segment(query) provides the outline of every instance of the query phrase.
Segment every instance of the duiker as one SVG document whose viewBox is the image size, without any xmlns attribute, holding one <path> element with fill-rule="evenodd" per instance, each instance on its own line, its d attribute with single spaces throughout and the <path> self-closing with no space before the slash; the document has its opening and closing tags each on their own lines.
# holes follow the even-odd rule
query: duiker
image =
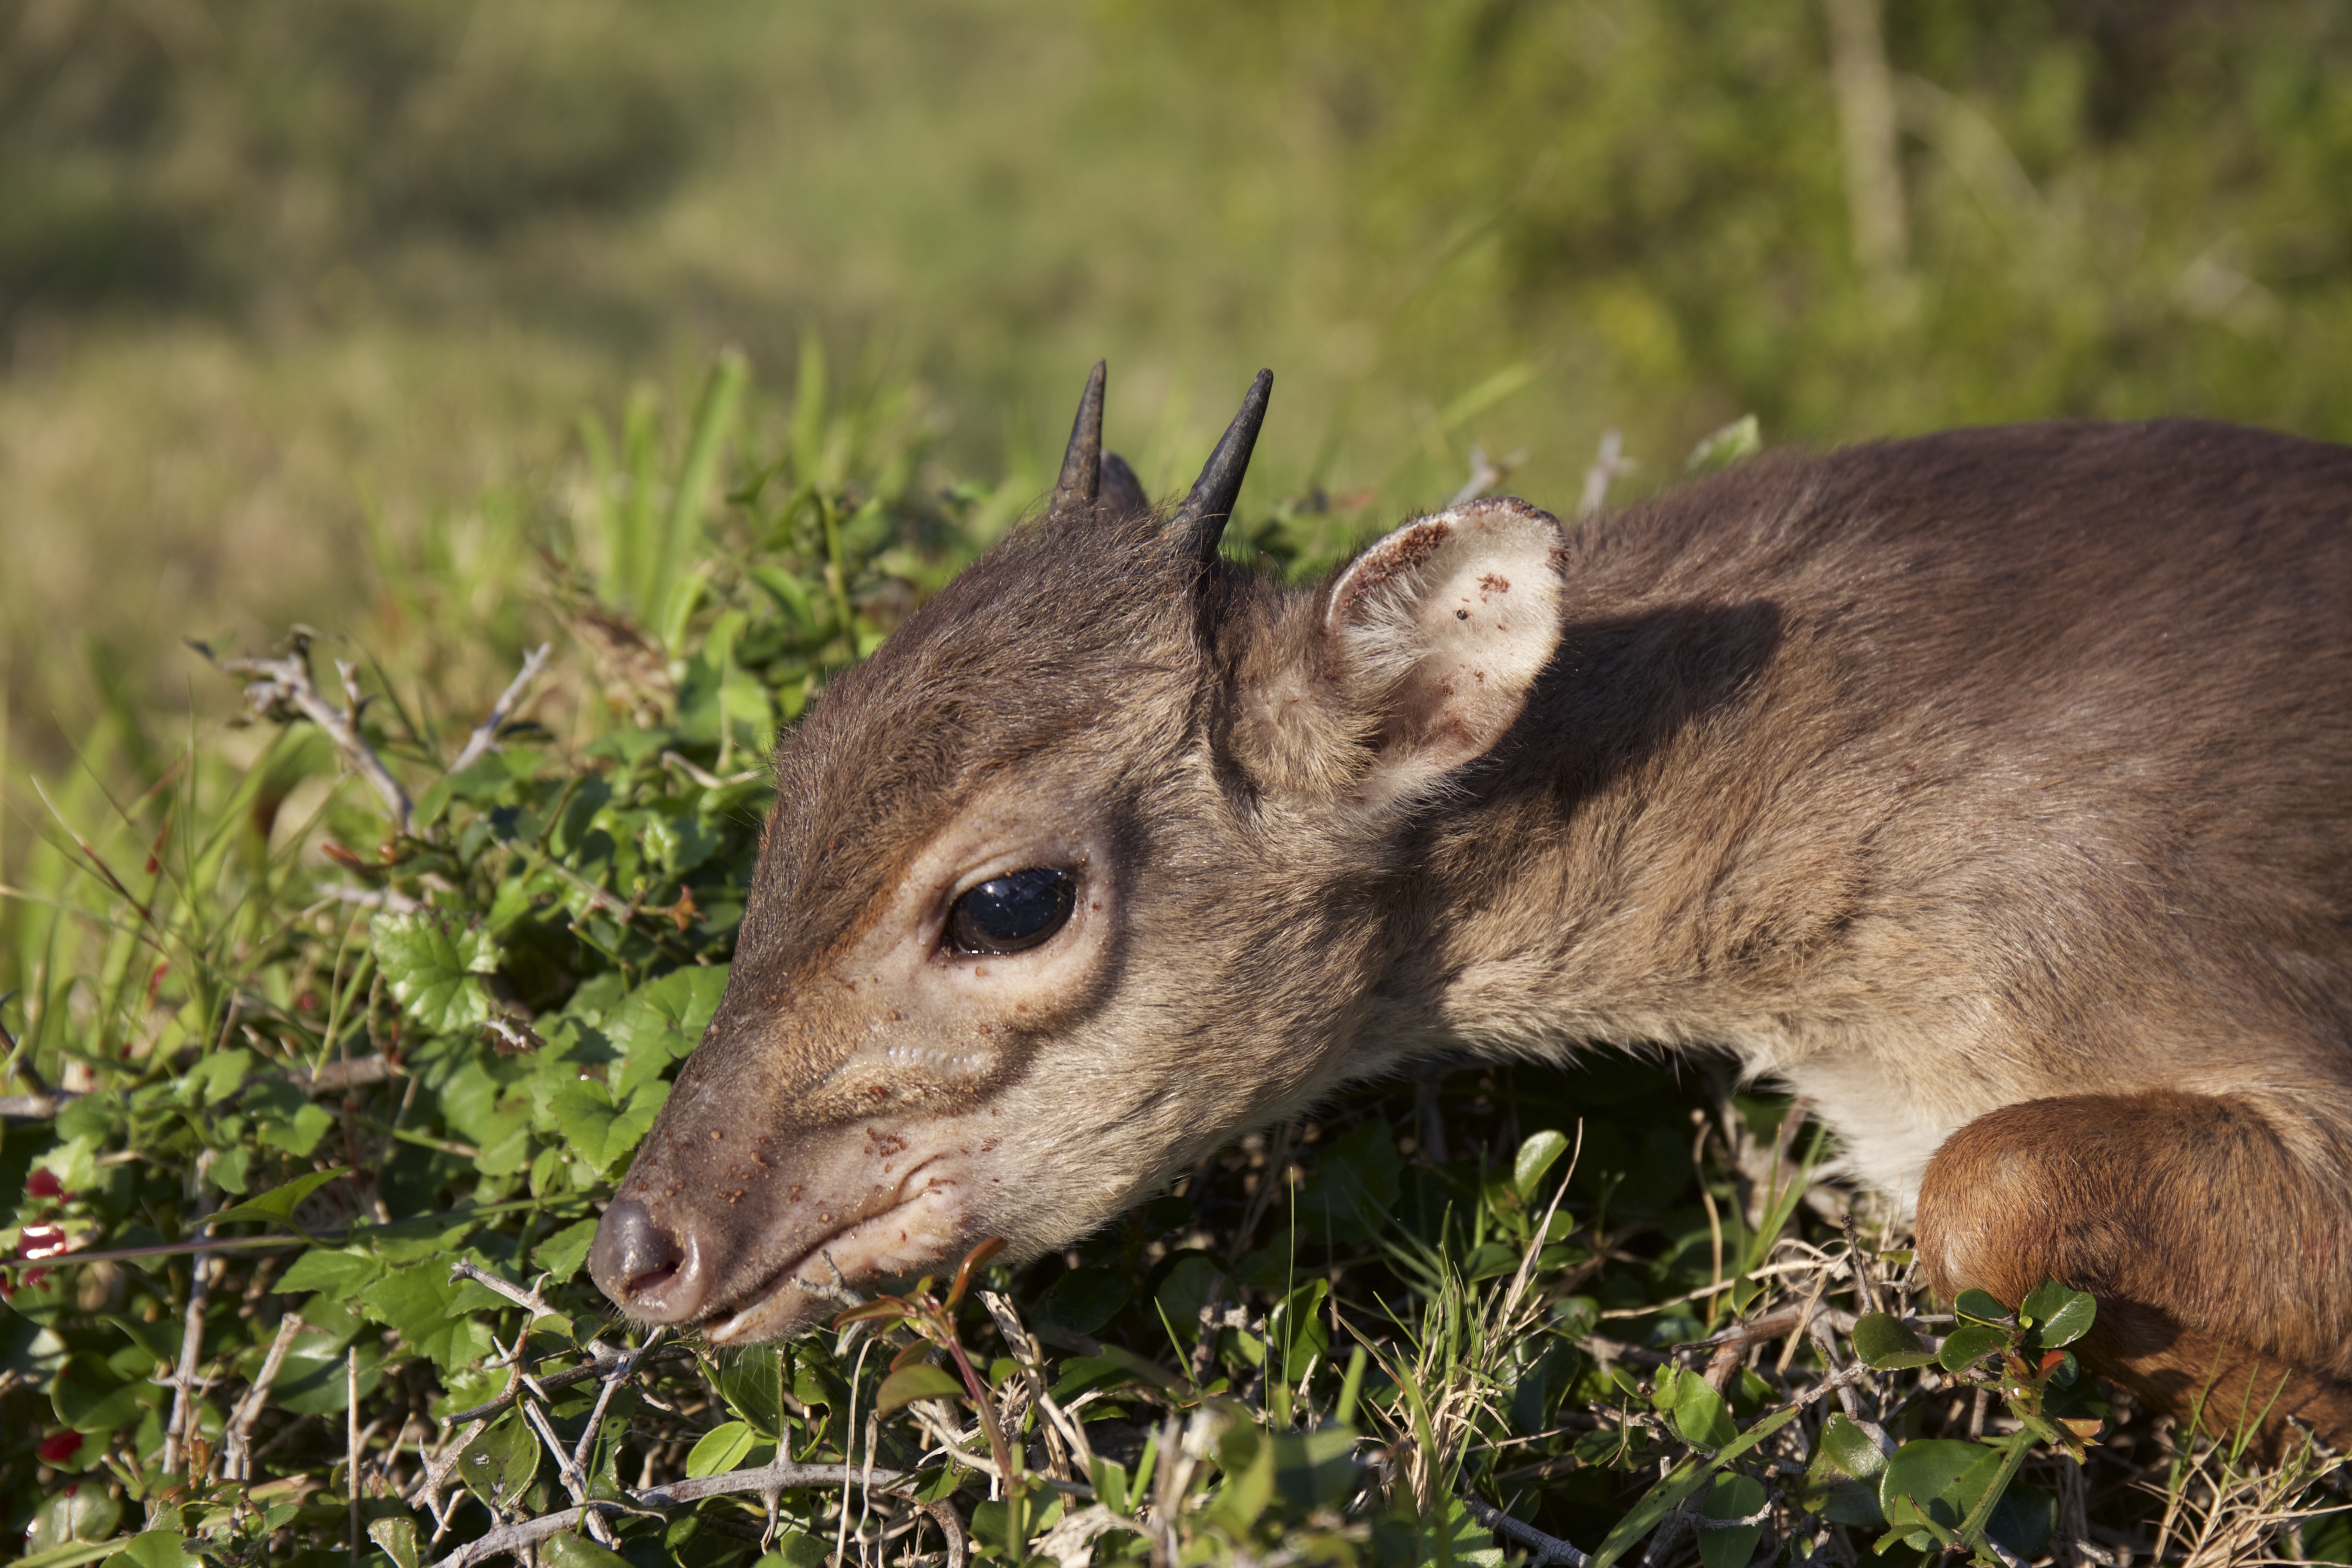
<svg viewBox="0 0 2352 1568">
<path fill-rule="evenodd" d="M 2301 1418 L 2352 1436 L 2352 450 L 2203 423 L 2053 424 L 1957 432 L 1809 458 L 1776 453 L 1652 502 L 1570 528 L 1520 500 L 1477 500 L 1405 523 L 1319 586 L 1283 588 L 1217 553 L 1271 385 L 1263 374 L 1186 500 L 1163 517 L 1100 441 L 1102 369 L 1096 368 L 1047 512 L 964 573 L 819 700 L 777 751 L 777 795 L 725 999 L 608 1211 L 591 1255 L 594 1278 L 628 1313 L 736 1344 L 786 1334 L 834 1310 L 805 1288 L 936 1269 L 991 1235 L 1028 1257 L 1082 1235 L 1236 1131 L 1302 1110 L 1340 1084 L 1432 1053 L 1563 1062 L 1600 1044 L 1724 1053 L 1816 1105 L 1865 1179 L 1916 1208 L 1923 1268 L 1939 1290 L 1977 1285 L 2011 1302 L 2050 1275 L 2098 1296 L 2092 1363 L 2176 1409 L 2210 1384 L 2208 1420 Z"/>
</svg>

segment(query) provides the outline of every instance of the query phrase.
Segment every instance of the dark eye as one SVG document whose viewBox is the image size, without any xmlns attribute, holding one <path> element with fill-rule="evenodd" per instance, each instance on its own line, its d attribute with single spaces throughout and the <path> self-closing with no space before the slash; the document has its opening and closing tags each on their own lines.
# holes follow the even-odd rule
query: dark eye
<svg viewBox="0 0 2352 1568">
<path fill-rule="evenodd" d="M 974 887 L 960 897 L 950 910 L 946 933 L 950 945 L 962 952 L 1007 953 L 1029 949 L 1047 940 L 1066 921 L 1074 907 L 1076 879 L 1071 872 L 1057 868 L 1035 868 L 1007 873 Z"/>
</svg>

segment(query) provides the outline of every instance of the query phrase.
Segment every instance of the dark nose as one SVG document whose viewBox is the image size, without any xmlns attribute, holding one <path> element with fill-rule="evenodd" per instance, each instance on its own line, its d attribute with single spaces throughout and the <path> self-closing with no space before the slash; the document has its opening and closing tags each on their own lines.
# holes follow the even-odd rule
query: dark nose
<svg viewBox="0 0 2352 1568">
<path fill-rule="evenodd" d="M 647 1322 L 684 1322 L 697 1318 L 709 1292 L 709 1279 L 690 1233 L 681 1237 L 660 1223 L 643 1201 L 625 1197 L 613 1202 L 601 1220 L 589 1257 L 590 1272 L 600 1288 L 629 1316 Z"/>
</svg>

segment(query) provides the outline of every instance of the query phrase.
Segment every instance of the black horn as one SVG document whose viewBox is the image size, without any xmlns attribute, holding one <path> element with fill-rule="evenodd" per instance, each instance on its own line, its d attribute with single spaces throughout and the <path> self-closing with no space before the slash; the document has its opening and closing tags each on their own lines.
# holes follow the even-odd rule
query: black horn
<svg viewBox="0 0 2352 1568">
<path fill-rule="evenodd" d="M 1205 565 L 1214 560 L 1222 534 L 1236 500 L 1258 433 L 1264 421 L 1273 378 L 1270 370 L 1261 370 L 1251 384 L 1240 408 L 1209 458 L 1192 489 L 1171 521 L 1170 531 L 1179 549 Z"/>
<path fill-rule="evenodd" d="M 1098 360 L 1090 373 L 1073 426 L 1060 474 L 1050 504 L 1048 517 L 1065 519 L 1090 512 L 1097 500 L 1102 474 L 1102 424 L 1107 370 L 1106 362 Z"/>
</svg>

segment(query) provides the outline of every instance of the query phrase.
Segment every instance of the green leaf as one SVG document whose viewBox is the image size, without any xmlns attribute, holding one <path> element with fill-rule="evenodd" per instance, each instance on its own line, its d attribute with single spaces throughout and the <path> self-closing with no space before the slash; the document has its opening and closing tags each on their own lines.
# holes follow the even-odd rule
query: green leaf
<svg viewBox="0 0 2352 1568">
<path fill-rule="evenodd" d="M 1764 1508 L 1768 1495 L 1761 1482 L 1742 1473 L 1720 1473 L 1715 1478 L 1700 1511 L 1706 1520 L 1742 1520 Z M 1705 1568 L 1746 1568 L 1762 1534 L 1762 1522 L 1721 1529 L 1699 1529 L 1696 1547 Z"/>
<path fill-rule="evenodd" d="M 1937 1363 L 1948 1372 L 1958 1373 L 2011 1343 L 2012 1331 L 1989 1323 L 1964 1323 L 1947 1337 L 1937 1357 Z"/>
<path fill-rule="evenodd" d="M 488 1330 L 457 1306 L 456 1288 L 445 1278 L 441 1266 L 395 1269 L 361 1291 L 356 1299 L 371 1317 L 394 1329 L 407 1346 L 433 1359 L 445 1373 L 462 1369 L 488 1350 Z"/>
<path fill-rule="evenodd" d="M 169 1364 L 176 1362 L 184 1331 L 184 1321 L 167 1318 L 152 1323 L 115 1314 L 105 1314 L 101 1321 L 115 1328 L 141 1350 L 151 1363 Z"/>
<path fill-rule="evenodd" d="M 302 1254 L 273 1288 L 281 1294 L 319 1293 L 332 1300 L 344 1300 L 373 1282 L 384 1270 L 384 1263 L 369 1249 L 354 1247 L 339 1249 L 318 1247 Z"/>
<path fill-rule="evenodd" d="M 1542 1130 L 1524 1140 L 1514 1160 L 1512 1181 L 1522 1201 L 1532 1202 L 1538 1183 L 1547 1170 L 1570 1149 L 1570 1142 L 1562 1133 L 1553 1130 Z"/>
<path fill-rule="evenodd" d="M 1712 1468 L 1697 1458 L 1687 1459 L 1648 1489 L 1609 1532 L 1590 1558 L 1589 1568 L 1607 1568 L 1660 1523 L 1664 1518 L 1704 1484 L 1712 1473 Z"/>
<path fill-rule="evenodd" d="M 1938 1540 L 1958 1531 L 1996 1485 L 2005 1489 L 1989 1509 L 1984 1527 L 1987 1536 L 2028 1559 L 2040 1554 L 2054 1525 L 2054 1500 L 2034 1489 L 2008 1484 L 2015 1470 L 2011 1447 L 1928 1438 L 1904 1445 L 1889 1462 L 1880 1489 L 1888 1521 L 1913 1542 Z"/>
<path fill-rule="evenodd" d="M 182 1081 L 184 1087 L 194 1091 L 200 1104 L 210 1108 L 236 1096 L 255 1067 L 254 1054 L 240 1047 L 215 1052 L 197 1060 Z"/>
<path fill-rule="evenodd" d="M 1688 1444 L 1712 1451 L 1727 1447 L 1738 1434 L 1724 1398 L 1697 1373 L 1685 1372 L 1675 1382 L 1672 1418 L 1676 1430 Z"/>
<path fill-rule="evenodd" d="M 296 1208 L 316 1190 L 350 1173 L 348 1167 L 338 1167 L 322 1172 L 314 1172 L 304 1174 L 247 1201 L 217 1212 L 212 1217 L 214 1223 L 253 1222 L 279 1225 L 289 1224 Z"/>
<path fill-rule="evenodd" d="M 633 1568 L 628 1560 L 583 1536 L 567 1531 L 550 1538 L 540 1548 L 542 1558 L 552 1568 Z"/>
<path fill-rule="evenodd" d="M 1236 1535 L 1245 1535 L 1255 1523 L 1275 1496 L 1275 1457 L 1271 1433 L 1261 1434 L 1255 1426 L 1245 1422 L 1234 1422 L 1221 1437 L 1216 1453 L 1219 1465 L 1226 1471 L 1225 1484 L 1216 1493 L 1209 1511 Z"/>
<path fill-rule="evenodd" d="M 1090 1336 L 1111 1320 L 1127 1302 L 1131 1292 L 1131 1276 L 1128 1270 L 1097 1267 L 1083 1267 L 1060 1276 L 1034 1303 L 1031 1312 L 1037 1321 Z"/>
<path fill-rule="evenodd" d="M 1130 1477 L 1128 1468 L 1118 1461 L 1096 1454 L 1092 1458 L 1088 1475 L 1098 1500 L 1114 1514 L 1126 1516 L 1130 1512 L 1128 1501 Z"/>
<path fill-rule="evenodd" d="M 1806 1511 L 1820 1513 L 1832 1521 L 1859 1527 L 1884 1528 L 1886 1522 L 1879 1500 L 1875 1479 L 1884 1468 L 1885 1458 L 1863 1429 L 1842 1413 L 1833 1413 L 1825 1420 L 1814 1458 L 1799 1489 L 1798 1501 Z"/>
<path fill-rule="evenodd" d="M 1286 1431 L 1272 1435 L 1271 1447 L 1276 1489 L 1292 1507 L 1302 1511 L 1342 1507 L 1355 1493 L 1361 1469 L 1354 1455 L 1359 1435 L 1347 1426 L 1331 1426 L 1309 1432 Z"/>
<path fill-rule="evenodd" d="M 66 1426 L 85 1433 L 108 1433 L 131 1423 L 141 1415 L 141 1383 L 125 1380 L 103 1357 L 89 1351 L 69 1355 L 60 1367 L 51 1385 L 52 1406 L 58 1419 Z"/>
<path fill-rule="evenodd" d="M 1847 1476 L 1860 1480 L 1879 1475 L 1886 1465 L 1886 1457 L 1861 1426 L 1840 1411 L 1825 1419 L 1820 1439 L 1820 1447 Z"/>
<path fill-rule="evenodd" d="M 1896 1370 L 1925 1365 L 1935 1360 L 1935 1354 L 1921 1344 L 1916 1334 L 1897 1319 L 1887 1313 L 1868 1313 L 1857 1319 L 1851 1339 L 1855 1354 L 1866 1364 L 1875 1370 Z"/>
<path fill-rule="evenodd" d="M 299 1104 L 286 1119 L 266 1119 L 259 1122 L 257 1136 L 259 1142 L 280 1150 L 298 1158 L 308 1158 L 336 1124 L 334 1115 L 315 1103 Z"/>
<path fill-rule="evenodd" d="M 771 1343 L 755 1346 L 729 1362 L 720 1372 L 719 1384 L 720 1394 L 733 1414 L 754 1429 L 760 1436 L 774 1442 L 782 1436 L 787 1408 L 782 1402 L 783 1357 L 780 1346 Z"/>
<path fill-rule="evenodd" d="M 511 1506 L 534 1479 L 541 1455 L 540 1440 L 519 1413 L 511 1410 L 473 1438 L 460 1456 L 457 1473 L 469 1491 L 496 1510 Z"/>
<path fill-rule="evenodd" d="M 576 1079 L 565 1083 L 549 1098 L 548 1113 L 552 1128 L 565 1146 L 600 1170 L 604 1164 L 604 1152 L 607 1136 L 617 1113 L 604 1085 L 593 1079 Z"/>
<path fill-rule="evenodd" d="M 1056 1402 L 1065 1404 L 1079 1395 L 1096 1389 L 1118 1386 L 1144 1380 L 1128 1364 L 1113 1357 L 1071 1356 L 1060 1363 L 1058 1379 L 1048 1391 Z"/>
<path fill-rule="evenodd" d="M 368 1535 L 392 1560 L 397 1568 L 418 1568 L 419 1552 L 416 1529 L 413 1521 L 405 1517 L 394 1516 L 374 1520 L 368 1526 Z"/>
<path fill-rule="evenodd" d="M 1687 459 L 1686 470 L 1693 473 L 1706 473 L 1726 467 L 1762 450 L 1759 422 L 1754 414 L 1748 414 L 1710 434 L 1698 444 Z"/>
<path fill-rule="evenodd" d="M 1966 1516 L 1968 1507 L 1983 1489 L 1981 1484 L 1963 1499 L 1958 1482 L 1981 1460 L 1990 1458 L 1998 1465 L 2001 1453 L 1977 1443 L 1950 1439 L 1919 1439 L 1902 1445 L 1887 1462 L 1880 1481 L 1880 1500 L 1887 1520 L 1899 1531 L 1924 1521 L 1947 1532 L 1956 1531 Z"/>
<path fill-rule="evenodd" d="M 362 1324 L 341 1306 L 315 1299 L 304 1310 L 306 1321 L 318 1326 L 297 1335 L 289 1345 L 270 1397 L 273 1407 L 296 1415 L 328 1415 L 346 1409 L 350 1390 L 349 1352 Z M 382 1383 L 382 1346 L 362 1341 L 359 1343 L 359 1392 L 363 1402 Z"/>
<path fill-rule="evenodd" d="M 2011 1311 L 1990 1294 L 1980 1289 L 1972 1288 L 1961 1290 L 1955 1303 L 1955 1310 L 1959 1317 L 1979 1322 L 2007 1324 L 2011 1319 Z"/>
<path fill-rule="evenodd" d="M 599 1223 L 595 1218 L 582 1220 L 557 1231 L 536 1244 L 532 1251 L 532 1266 L 535 1270 L 547 1272 L 559 1283 L 567 1282 L 576 1276 L 593 1243 Z"/>
<path fill-rule="evenodd" d="M 1608 1568 L 1716 1473 L 1784 1428 L 1801 1414 L 1798 1406 L 1789 1405 L 1762 1416 L 1710 1460 L 1688 1459 L 1654 1485 L 1618 1522 L 1592 1554 L 1587 1568 Z"/>
<path fill-rule="evenodd" d="M 104 1486 L 79 1485 L 47 1498 L 35 1511 L 26 1528 L 24 1544 L 27 1558 L 75 1542 L 103 1542 L 113 1533 L 122 1516 L 121 1503 Z"/>
<path fill-rule="evenodd" d="M 758 1562 L 756 1568 L 825 1568 L 832 1557 L 832 1537 L 820 1538 L 802 1531 L 785 1529 L 779 1531 L 774 1549 Z"/>
<path fill-rule="evenodd" d="M 2080 1339 L 2095 1323 L 2097 1302 L 2090 1294 L 2068 1289 L 2053 1281 L 2036 1290 L 2021 1309 L 2039 1329 L 2039 1342 L 2044 1350 L 2061 1348 Z"/>
<path fill-rule="evenodd" d="M 134 1536 L 126 1546 L 104 1561 L 110 1564 L 125 1564 L 131 1568 L 194 1568 L 193 1557 L 185 1537 L 176 1531 L 154 1530 Z"/>
<path fill-rule="evenodd" d="M 686 1473 L 691 1479 L 721 1473 L 735 1468 L 759 1441 L 757 1433 L 748 1423 L 731 1420 L 714 1428 L 698 1439 L 686 1458 Z"/>
<path fill-rule="evenodd" d="M 886 1414 L 915 1400 L 961 1397 L 965 1391 L 961 1381 L 939 1367 L 919 1363 L 902 1368 L 887 1376 L 877 1392 L 875 1407 L 877 1414 Z"/>
<path fill-rule="evenodd" d="M 224 1192 L 238 1194 L 245 1193 L 250 1181 L 248 1173 L 253 1152 L 242 1142 L 220 1151 L 209 1172 L 209 1180 Z"/>
<path fill-rule="evenodd" d="M 1278 1371 L 1286 1382 L 1306 1372 L 1309 1359 L 1323 1354 L 1329 1347 L 1329 1324 L 1320 1310 L 1330 1289 L 1327 1279 L 1318 1276 L 1297 1288 L 1268 1316 L 1269 1339 L 1282 1350 Z"/>
<path fill-rule="evenodd" d="M 453 931 L 444 918 L 427 910 L 414 913 L 376 915 L 371 921 L 371 939 L 378 967 L 393 994 L 419 1026 L 436 1034 L 457 1034 L 477 1029 L 490 1015 L 490 996 L 478 976 L 496 971 L 499 957 L 495 940 L 487 930 L 470 927 Z"/>
<path fill-rule="evenodd" d="M 625 1095 L 660 1076 L 673 1060 L 685 1058 L 698 1041 L 720 999 L 730 971 L 727 965 L 697 965 L 679 969 L 637 987 L 614 1010 L 604 1033 L 623 1053 L 625 1063 L 614 1082 L 615 1093 Z"/>
<path fill-rule="evenodd" d="M 2018 1310 L 2019 1321 L 2022 1326 L 2032 1326 L 2045 1321 L 2062 1307 L 2070 1290 L 2055 1279 L 2050 1279 L 2034 1289 L 2021 1301 Z"/>
</svg>

